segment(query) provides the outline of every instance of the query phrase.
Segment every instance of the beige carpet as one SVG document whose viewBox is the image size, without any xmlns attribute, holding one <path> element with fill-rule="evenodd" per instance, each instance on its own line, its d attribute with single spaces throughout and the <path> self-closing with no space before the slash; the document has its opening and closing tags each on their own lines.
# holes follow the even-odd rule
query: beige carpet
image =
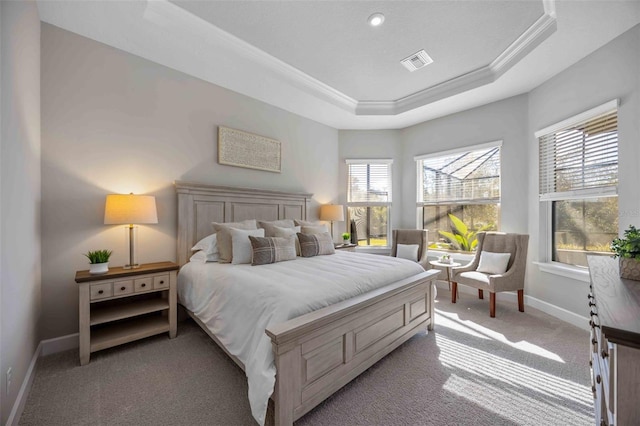
<svg viewBox="0 0 640 426">
<path fill-rule="evenodd" d="M 297 422 L 298 425 L 592 425 L 593 412 L 587 361 L 588 333 L 531 308 L 524 313 L 518 313 L 515 304 L 498 302 L 496 319 L 488 318 L 488 301 L 465 294 L 455 306 L 450 303 L 449 293 L 439 289 L 435 332 L 414 337 Z M 25 425 L 253 425 L 246 396 L 247 388 L 243 373 L 192 321 L 179 324 L 178 337 L 172 340 L 163 335 L 93 354 L 91 364 L 80 368 L 76 350 L 44 357 L 39 361 L 35 378 L 20 424 Z"/>
</svg>

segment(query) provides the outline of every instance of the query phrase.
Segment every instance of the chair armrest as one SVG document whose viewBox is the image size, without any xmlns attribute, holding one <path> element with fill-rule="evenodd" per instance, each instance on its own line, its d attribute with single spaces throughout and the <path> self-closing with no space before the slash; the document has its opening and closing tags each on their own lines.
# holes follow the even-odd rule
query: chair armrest
<svg viewBox="0 0 640 426">
<path fill-rule="evenodd" d="M 476 260 L 475 258 L 467 264 L 462 266 L 452 268 L 452 274 L 451 276 L 453 281 L 455 281 L 454 278 L 459 274 L 463 272 L 474 271 L 477 267 Z"/>
</svg>

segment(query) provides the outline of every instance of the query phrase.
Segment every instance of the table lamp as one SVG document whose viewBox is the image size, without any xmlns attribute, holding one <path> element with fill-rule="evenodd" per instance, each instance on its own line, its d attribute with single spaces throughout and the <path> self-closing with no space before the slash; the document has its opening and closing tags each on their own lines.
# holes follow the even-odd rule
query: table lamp
<svg viewBox="0 0 640 426">
<path fill-rule="evenodd" d="M 330 221 L 331 225 L 331 235 L 333 240 L 333 221 L 344 221 L 344 209 L 343 205 L 337 205 L 329 204 L 327 205 L 322 205 L 320 209 L 320 215 L 319 219 L 323 221 Z"/>
<path fill-rule="evenodd" d="M 111 194 L 106 196 L 104 223 L 105 225 L 120 224 L 124 224 L 128 225 L 130 259 L 128 264 L 124 266 L 125 270 L 139 267 L 134 258 L 134 224 L 158 224 L 156 204 L 154 196 L 142 195 L 136 195 L 132 194 Z"/>
</svg>

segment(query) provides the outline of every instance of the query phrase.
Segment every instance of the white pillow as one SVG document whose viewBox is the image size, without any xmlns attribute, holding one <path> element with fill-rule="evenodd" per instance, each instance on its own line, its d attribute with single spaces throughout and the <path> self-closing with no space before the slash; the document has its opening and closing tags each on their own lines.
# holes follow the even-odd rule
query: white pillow
<svg viewBox="0 0 640 426">
<path fill-rule="evenodd" d="M 245 230 L 233 228 L 228 228 L 231 238 L 231 245 L 232 251 L 231 264 L 247 264 L 252 262 L 252 247 L 249 236 L 260 237 L 264 237 L 265 233 L 265 229 Z"/>
<path fill-rule="evenodd" d="M 480 272 L 491 274 L 502 274 L 506 272 L 508 264 L 510 257 L 511 253 L 497 253 L 482 251 L 480 255 L 479 265 L 476 270 Z"/>
<path fill-rule="evenodd" d="M 206 261 L 206 254 L 204 251 L 200 250 L 199 250 L 190 257 L 189 261 L 192 262 L 198 262 L 205 263 Z"/>
<path fill-rule="evenodd" d="M 207 250 L 213 241 L 217 241 L 216 234 L 212 234 L 205 237 L 199 241 L 193 246 L 191 250 L 193 251 L 202 250 Z M 217 243 L 216 245 L 216 250 L 217 248 Z"/>
<path fill-rule="evenodd" d="M 396 257 L 402 258 L 418 262 L 418 257 L 419 245 L 417 244 L 405 245 L 407 244 L 397 244 L 396 251 Z"/>
<path fill-rule="evenodd" d="M 207 262 L 215 262 L 219 260 L 219 257 L 217 241 L 217 234 L 212 234 L 202 239 L 192 247 L 192 251 L 200 250 L 195 254 L 203 253 L 202 261 Z M 202 259 L 199 255 L 196 259 Z"/>
<path fill-rule="evenodd" d="M 214 231 L 217 235 L 217 242 L 220 260 L 221 263 L 230 263 L 232 256 L 232 248 L 231 237 L 228 228 L 244 229 L 245 230 L 249 229 L 253 230 L 257 229 L 257 225 L 256 220 L 252 219 L 239 222 L 220 223 L 212 222 L 212 224 Z"/>
</svg>

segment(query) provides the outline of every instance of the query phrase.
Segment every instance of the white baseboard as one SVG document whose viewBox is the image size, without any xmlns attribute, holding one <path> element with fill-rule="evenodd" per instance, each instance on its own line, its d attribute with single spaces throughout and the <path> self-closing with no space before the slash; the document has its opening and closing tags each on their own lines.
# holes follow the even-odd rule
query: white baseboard
<svg viewBox="0 0 640 426">
<path fill-rule="evenodd" d="M 39 357 L 48 355 L 79 347 L 79 333 L 73 334 L 56 338 L 43 340 L 39 343 L 34 353 L 28 369 L 7 421 L 6 426 L 17 426 L 25 406 L 28 395 L 32 385 L 35 374 L 35 368 Z"/>
<path fill-rule="evenodd" d="M 17 426 L 25 406 L 29 392 L 35 376 L 35 370 L 36 364 L 41 352 L 43 345 L 41 341 L 38 345 L 30 363 L 24 379 L 6 423 L 7 426 Z"/>
<path fill-rule="evenodd" d="M 531 296 L 525 296 L 525 304 L 562 320 L 584 330 L 589 331 L 589 319 L 567 310 Z"/>
<path fill-rule="evenodd" d="M 588 318 L 584 317 L 560 307 L 530 296 L 525 295 L 524 301 L 525 305 L 539 310 L 586 331 L 589 330 Z M 517 293 L 513 292 L 500 292 L 496 294 L 496 300 L 501 301 L 507 301 L 517 303 Z M 467 294 L 472 294 L 477 295 L 477 289 L 468 286 L 460 285 L 457 291 Z M 448 289 L 448 283 L 445 281 L 436 281 L 437 288 Z"/>
<path fill-rule="evenodd" d="M 79 346 L 79 334 L 76 333 L 56 338 L 43 340 L 41 343 L 42 349 L 41 356 L 44 356 L 80 347 Z"/>
</svg>

